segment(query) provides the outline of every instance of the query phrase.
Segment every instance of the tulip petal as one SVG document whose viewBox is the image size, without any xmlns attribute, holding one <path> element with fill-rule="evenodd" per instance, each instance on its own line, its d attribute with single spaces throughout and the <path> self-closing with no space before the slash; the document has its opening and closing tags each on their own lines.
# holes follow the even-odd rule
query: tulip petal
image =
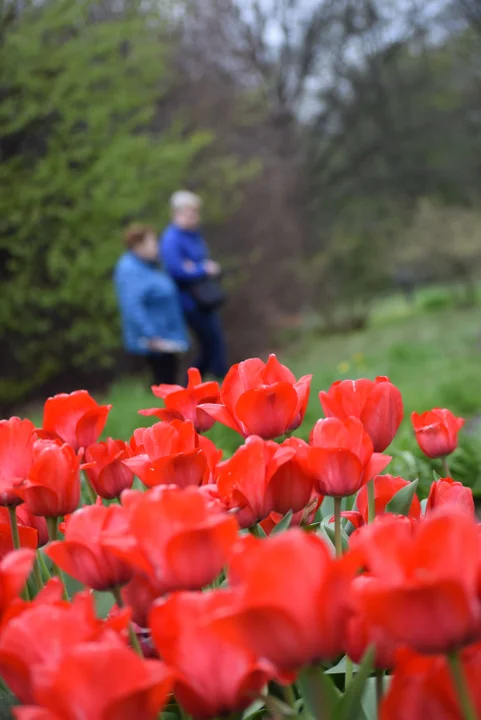
<svg viewBox="0 0 481 720">
<path fill-rule="evenodd" d="M 258 358 L 251 358 L 232 366 L 228 372 L 222 384 L 221 396 L 222 402 L 226 405 L 230 412 L 232 412 L 240 396 L 246 391 L 264 384 L 263 375 L 265 368 L 265 363 Z"/>
<path fill-rule="evenodd" d="M 165 384 L 161 384 L 157 386 L 153 385 L 151 389 L 154 396 L 160 399 L 165 399 L 169 395 L 174 393 L 181 392 L 185 390 L 185 388 L 179 385 L 171 384 L 173 385 Z"/>
<path fill-rule="evenodd" d="M 292 422 L 295 415 L 298 402 L 297 394 L 293 386 L 287 383 L 278 383 L 271 386 L 252 389 L 244 393 L 239 399 L 235 407 L 236 416 L 247 429 L 250 435 L 257 435 L 266 440 L 278 438 L 286 432 Z"/>
<path fill-rule="evenodd" d="M 388 466 L 393 457 L 384 455 L 380 453 L 373 453 L 364 471 L 363 478 L 363 483 L 366 483 L 381 473 Z"/>
<path fill-rule="evenodd" d="M 203 403 L 197 407 L 206 413 L 219 423 L 224 425 L 244 436 L 247 434 L 244 428 L 236 420 L 229 411 L 225 405 L 210 403 Z"/>
<path fill-rule="evenodd" d="M 176 485 L 182 488 L 190 486 L 201 486 L 207 469 L 207 459 L 205 454 L 200 448 L 191 452 L 181 453 L 157 460 L 153 462 L 151 470 L 145 477 L 143 481 L 149 487 L 153 487 L 161 485 Z"/>
<path fill-rule="evenodd" d="M 13 708 L 14 717 L 18 720 L 58 720 L 58 716 L 46 709 L 36 706 L 21 706 Z"/>
<path fill-rule="evenodd" d="M 152 408 L 148 409 L 138 410 L 139 415 L 147 417 L 157 417 L 160 421 L 169 423 L 173 420 L 183 420 L 183 416 L 178 412 L 170 410 L 163 408 Z"/>
<path fill-rule="evenodd" d="M 316 489 L 321 494 L 336 497 L 344 497 L 354 494 L 363 485 L 363 475 L 361 462 L 357 456 L 349 450 L 332 448 L 312 448 L 309 460 L 309 466 L 316 479 Z"/>
<path fill-rule="evenodd" d="M 378 382 L 374 386 L 360 417 L 367 432 L 371 436 L 375 452 L 383 452 L 392 442 L 403 420 L 404 412 L 401 391 L 390 382 Z"/>
<path fill-rule="evenodd" d="M 173 537 L 168 543 L 165 551 L 166 563 L 166 580 L 173 590 L 189 589 L 194 590 L 199 589 L 212 582 L 219 575 L 226 563 L 230 550 L 237 540 L 238 524 L 233 516 L 225 516 L 219 523 L 205 528 L 184 531 Z"/>
<path fill-rule="evenodd" d="M 467 596 L 459 585 L 450 581 L 442 581 L 419 587 L 376 588 L 374 583 L 370 585 L 370 591 L 362 594 L 362 607 L 367 620 L 372 626 L 387 634 L 400 644 L 406 645 L 422 653 L 437 653 L 441 654 L 470 641 L 475 621 Z"/>
<path fill-rule="evenodd" d="M 111 405 L 94 407 L 79 419 L 77 424 L 76 431 L 77 447 L 82 448 L 86 448 L 97 440 L 104 430 L 108 415 L 112 407 Z"/>
</svg>

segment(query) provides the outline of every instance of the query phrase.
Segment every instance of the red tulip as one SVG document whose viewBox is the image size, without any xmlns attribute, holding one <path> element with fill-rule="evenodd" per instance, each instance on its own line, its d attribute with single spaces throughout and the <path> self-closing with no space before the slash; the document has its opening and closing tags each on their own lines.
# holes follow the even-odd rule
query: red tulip
<svg viewBox="0 0 481 720">
<path fill-rule="evenodd" d="M 458 434 L 465 422 L 464 418 L 456 417 L 448 409 L 442 409 L 436 408 L 432 410 L 421 414 L 413 412 L 411 417 L 416 439 L 422 452 L 427 456 L 431 458 L 438 458 L 447 456 L 457 448 L 458 444 Z"/>
<path fill-rule="evenodd" d="M 426 510 L 428 513 L 436 508 L 448 505 L 455 505 L 466 510 L 470 515 L 474 515 L 475 511 L 475 505 L 472 490 L 461 483 L 454 480 L 450 477 L 441 479 L 432 483 L 427 503 Z"/>
<path fill-rule="evenodd" d="M 174 693 L 183 709 L 197 720 L 227 716 L 234 711 L 241 711 L 250 705 L 273 675 L 273 668 L 269 663 L 258 658 L 245 644 L 235 622 L 231 622 L 231 616 L 236 617 L 236 597 L 229 591 L 213 591 L 206 593 L 177 593 L 164 602 L 154 605 L 150 619 L 153 640 L 161 656 L 174 672 Z"/>
<path fill-rule="evenodd" d="M 58 523 L 58 531 L 65 535 L 67 526 L 74 513 L 70 513 L 65 515 L 63 520 Z M 103 502 L 101 497 L 97 496 L 94 506 L 103 506 Z"/>
<path fill-rule="evenodd" d="M 320 391 L 319 398 L 326 418 L 334 417 L 344 421 L 351 417 L 356 417 L 361 421 L 372 441 L 375 452 L 382 452 L 390 445 L 396 434 L 402 421 L 404 413 L 401 393 L 390 381 L 388 377 L 377 377 L 375 381 L 365 379 L 337 381 L 331 387 L 328 392 Z"/>
<path fill-rule="evenodd" d="M 9 621 L 0 636 L 0 673 L 14 693 L 23 704 L 35 702 L 32 681 L 36 668 L 42 666 L 59 666 L 70 649 L 78 643 L 97 640 L 105 635 L 107 631 L 111 632 L 106 624 L 96 618 L 93 599 L 90 593 L 82 593 L 75 595 L 70 603 L 58 599 L 58 588 L 54 586 L 42 600 L 39 595 L 34 603 L 27 604 L 22 608 L 23 612 Z"/>
<path fill-rule="evenodd" d="M 128 444 L 128 446 L 133 456 L 134 455 L 138 455 L 145 454 L 145 449 L 143 443 L 143 435 L 147 428 L 142 428 L 136 429 Z"/>
<path fill-rule="evenodd" d="M 166 592 L 164 583 L 161 580 L 157 581 L 154 575 L 148 575 L 141 571 L 136 571 L 133 576 L 132 580 L 122 589 L 121 593 L 123 602 L 128 606 L 132 613 L 132 619 L 135 624 L 142 628 L 147 628 L 149 614 L 154 601 L 163 596 Z"/>
<path fill-rule="evenodd" d="M 155 396 L 164 400 L 165 408 L 157 409 L 142 410 L 138 413 L 145 416 L 157 416 L 161 421 L 170 422 L 175 419 L 182 420 L 189 420 L 194 424 L 196 431 L 200 433 L 208 431 L 216 421 L 198 406 L 204 403 L 220 403 L 220 390 L 217 382 L 202 382 L 201 374 L 197 368 L 189 368 L 188 373 L 188 381 L 187 388 L 175 385 L 161 385 L 152 387 L 152 391 Z"/>
<path fill-rule="evenodd" d="M 100 406 L 90 395 L 86 390 L 79 390 L 69 394 L 59 394 L 47 399 L 44 408 L 42 431 L 43 437 L 59 438 L 73 447 L 76 451 L 81 448 L 85 448 L 97 441 L 104 428 L 111 405 Z"/>
<path fill-rule="evenodd" d="M 18 597 L 26 582 L 34 563 L 35 555 L 35 550 L 23 548 L 7 554 L 0 562 L 0 625 L 2 624 L 11 605 Z"/>
<path fill-rule="evenodd" d="M 292 372 L 278 361 L 275 355 L 270 355 L 267 364 L 256 357 L 232 366 L 221 387 L 221 404 L 205 404 L 200 407 L 219 422 L 235 430 L 245 437 L 256 434 L 264 439 L 274 439 L 297 428 L 302 422 L 307 407 L 312 376 L 304 376 L 297 382 Z"/>
<path fill-rule="evenodd" d="M 391 669 L 394 665 L 397 645 L 390 636 L 376 631 L 369 623 L 362 610 L 362 604 L 359 600 L 368 589 L 372 579 L 365 575 L 361 575 L 353 580 L 350 593 L 352 612 L 347 625 L 346 648 L 347 655 L 356 663 L 360 663 L 368 650 L 373 646 L 375 650 L 374 665 L 376 669 Z"/>
<path fill-rule="evenodd" d="M 0 559 L 4 557 L 15 549 L 13 541 L 9 512 L 5 507 L 0 507 Z M 38 536 L 37 532 L 34 528 L 18 525 L 18 531 L 21 548 L 29 548 L 33 550 L 37 550 Z"/>
<path fill-rule="evenodd" d="M 209 507 L 209 499 L 195 488 L 180 489 L 176 487 L 158 489 L 147 493 L 129 493 L 122 496 L 129 513 L 129 532 L 110 533 L 106 541 L 113 551 L 134 568 L 148 576 L 158 588 L 158 596 L 164 592 L 186 589 L 199 589 L 210 583 L 218 576 L 225 564 L 233 546 L 237 539 L 238 526 L 234 516 L 212 512 Z"/>
<path fill-rule="evenodd" d="M 15 600 L 8 608 L 3 617 L 3 622 L 4 626 L 10 625 L 11 621 L 19 616 L 26 611 L 41 605 L 51 605 L 60 603 L 67 604 L 63 601 L 64 589 L 62 582 L 56 577 L 49 579 L 45 586 L 37 594 L 32 601 L 26 601 L 21 598 Z"/>
<path fill-rule="evenodd" d="M 92 465 L 85 471 L 93 488 L 98 495 L 105 499 L 112 499 L 120 496 L 123 491 L 131 488 L 134 480 L 134 474 L 122 461 L 132 456 L 129 445 L 122 441 L 109 438 L 106 442 L 95 443 L 86 450 L 85 457 L 87 463 Z"/>
<path fill-rule="evenodd" d="M 312 447 L 309 457 L 310 467 L 316 478 L 316 490 L 321 494 L 336 497 L 342 497 L 352 495 L 370 480 L 380 473 L 390 463 L 391 457 L 374 452 L 372 443 L 360 420 L 352 417 L 344 421 L 334 418 L 330 418 L 318 421 L 313 429 L 310 440 Z"/>
<path fill-rule="evenodd" d="M 41 709 L 27 707 L 15 709 L 15 717 L 21 720 L 71 720 L 76 717 L 91 720 L 132 720 L 139 718 L 146 720 L 155 720 L 164 705 L 172 685 L 171 673 L 161 661 L 146 661 L 125 646 L 115 636 L 98 643 L 86 643 L 74 645 L 64 657 L 60 665 L 46 665 L 35 668 L 33 675 L 34 697 Z"/>
<path fill-rule="evenodd" d="M 261 438 L 252 436 L 234 454 L 231 458 L 219 466 L 217 483 L 220 497 L 232 508 L 240 508 L 238 519 L 241 527 L 249 527 L 266 518 L 272 510 L 285 514 L 290 510 L 294 512 L 303 510 L 311 498 L 313 486 L 313 477 L 308 468 L 308 455 L 310 448 L 304 441 L 292 438 L 281 445 L 271 442 L 265 442 Z"/>
<path fill-rule="evenodd" d="M 389 636 L 397 643 L 406 645 L 421 653 L 448 653 L 480 637 L 481 603 L 477 590 L 479 570 L 479 543 L 475 519 L 453 508 L 429 516 L 421 523 L 413 524 L 407 519 L 387 515 L 360 529 L 351 538 L 353 553 L 360 553 L 361 562 L 376 581 L 370 583 L 359 599 L 362 612 L 373 632 Z"/>
<path fill-rule="evenodd" d="M 13 417 L 8 420 L 0 420 L 0 505 L 19 505 L 22 501 L 15 490 L 28 476 L 34 457 L 34 445 L 36 438 L 35 426 L 28 420 L 22 420 L 17 417 Z"/>
<path fill-rule="evenodd" d="M 65 531 L 65 540 L 51 543 L 44 551 L 56 565 L 83 584 L 97 591 L 112 590 L 127 583 L 133 576 L 133 569 L 117 557 L 108 546 L 104 546 L 103 536 L 110 533 L 128 533 L 128 523 L 125 509 L 115 505 L 107 506 L 89 506 L 75 512 L 70 518 Z"/>
<path fill-rule="evenodd" d="M 375 500 L 375 515 L 379 516 L 385 513 L 387 505 L 398 491 L 411 483 L 400 477 L 394 477 L 390 475 L 379 475 L 373 479 Z M 368 522 L 368 504 L 367 489 L 364 485 L 359 491 L 356 500 L 357 511 L 346 511 L 340 514 L 350 521 L 357 529 Z M 409 509 L 408 516 L 414 519 L 420 519 L 421 515 L 421 505 L 418 497 L 414 495 Z"/>
<path fill-rule="evenodd" d="M 248 536 L 240 544 L 229 565 L 229 580 L 240 596 L 239 602 L 242 612 L 239 617 L 239 623 L 248 645 L 258 657 L 266 658 L 282 671 L 295 671 L 309 663 L 336 658 L 344 648 L 346 625 L 349 614 L 349 592 L 352 576 L 351 566 L 344 559 L 336 560 L 320 537 L 296 528 L 263 540 Z"/>
<path fill-rule="evenodd" d="M 201 446 L 200 438 L 191 422 L 182 422 L 174 419 L 170 424 L 160 422 L 142 432 L 143 453 L 123 461 L 126 466 L 135 473 L 146 486 L 151 487 L 162 485 L 177 485 L 183 488 L 191 485 L 199 486 L 210 477 L 210 470 L 207 456 Z"/>
<path fill-rule="evenodd" d="M 223 456 L 223 451 L 217 448 L 214 442 L 205 436 L 198 435 L 198 443 L 200 448 L 206 457 L 207 464 L 207 468 L 203 478 L 203 485 L 206 485 L 215 483 L 218 472 L 218 468 Z"/>
<path fill-rule="evenodd" d="M 380 710 L 380 720 L 428 720 L 463 720 L 464 716 L 462 712 L 458 696 L 454 688 L 452 676 L 444 656 L 428 656 L 418 655 L 409 650 L 403 650 L 398 653 L 396 660 L 396 669 Z M 462 671 L 466 680 L 467 687 L 475 708 L 476 717 L 481 717 L 481 687 L 479 681 L 481 674 L 481 645 L 477 644 L 465 649 L 461 654 Z"/>
<path fill-rule="evenodd" d="M 30 471 L 28 479 L 17 492 L 25 500 L 27 509 L 31 514 L 46 517 L 59 517 L 73 512 L 78 506 L 80 499 L 80 461 L 71 446 L 67 444 L 61 445 L 53 442 L 46 444 L 42 444 L 36 453 L 35 461 Z"/>
<path fill-rule="evenodd" d="M 20 527 L 24 527 L 30 529 L 35 529 L 37 533 L 37 547 L 42 547 L 49 542 L 48 529 L 46 521 L 44 517 L 32 515 L 25 504 L 22 504 L 16 507 L 16 514 L 20 532 Z"/>
</svg>

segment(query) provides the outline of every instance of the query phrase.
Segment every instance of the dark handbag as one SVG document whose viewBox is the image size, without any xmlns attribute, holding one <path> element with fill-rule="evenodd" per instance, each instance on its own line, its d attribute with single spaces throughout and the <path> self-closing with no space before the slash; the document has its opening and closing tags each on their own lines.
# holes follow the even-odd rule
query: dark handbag
<svg viewBox="0 0 481 720">
<path fill-rule="evenodd" d="M 226 295 L 219 280 L 220 279 L 208 277 L 203 279 L 191 286 L 190 291 L 200 309 L 205 310 L 214 310 L 219 308 L 226 302 Z"/>
</svg>

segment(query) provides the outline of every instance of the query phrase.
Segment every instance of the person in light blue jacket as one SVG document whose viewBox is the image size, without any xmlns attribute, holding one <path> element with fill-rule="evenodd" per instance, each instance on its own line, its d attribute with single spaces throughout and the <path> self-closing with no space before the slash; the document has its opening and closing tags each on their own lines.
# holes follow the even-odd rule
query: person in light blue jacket
<svg viewBox="0 0 481 720">
<path fill-rule="evenodd" d="M 152 371 L 154 384 L 176 384 L 179 362 L 179 354 L 187 351 L 188 347 L 187 333 L 177 287 L 171 278 L 163 272 L 158 262 L 158 245 L 155 231 L 148 226 L 134 225 L 128 229 L 125 236 L 127 249 L 117 263 L 114 273 L 114 281 L 122 322 L 124 346 L 129 354 L 145 357 Z"/>
</svg>

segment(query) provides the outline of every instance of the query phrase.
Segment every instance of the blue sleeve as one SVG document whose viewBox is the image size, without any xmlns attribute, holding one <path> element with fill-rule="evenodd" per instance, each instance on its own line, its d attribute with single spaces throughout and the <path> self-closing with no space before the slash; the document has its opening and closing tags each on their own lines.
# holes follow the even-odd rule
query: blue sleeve
<svg viewBox="0 0 481 720">
<path fill-rule="evenodd" d="M 163 264 L 170 276 L 181 282 L 195 281 L 206 277 L 206 272 L 202 263 L 196 263 L 196 267 L 191 270 L 186 270 L 183 265 L 186 259 L 182 256 L 181 247 L 179 241 L 175 234 L 167 232 L 162 238 L 160 251 Z"/>
<path fill-rule="evenodd" d="M 138 329 L 142 337 L 149 339 L 155 338 L 158 335 L 152 322 L 145 304 L 145 296 L 149 286 L 143 282 L 141 278 L 134 276 L 130 273 L 124 275 L 121 270 L 117 270 L 115 274 L 115 283 L 121 311 L 125 321 L 133 323 Z"/>
</svg>

